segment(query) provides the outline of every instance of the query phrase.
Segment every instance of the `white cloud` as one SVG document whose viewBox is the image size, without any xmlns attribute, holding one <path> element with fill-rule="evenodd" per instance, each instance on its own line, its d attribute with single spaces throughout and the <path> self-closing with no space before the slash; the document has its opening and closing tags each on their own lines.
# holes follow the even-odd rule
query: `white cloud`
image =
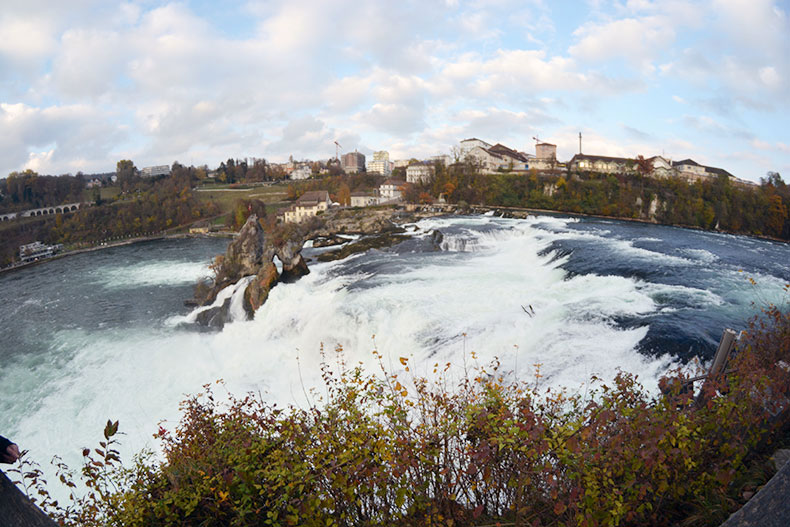
<svg viewBox="0 0 790 527">
<path fill-rule="evenodd" d="M 93 30 L 70 30 L 63 35 L 53 62 L 52 80 L 57 86 L 58 91 L 67 97 L 79 98 L 100 96 L 110 90 L 126 63 L 128 52 L 120 35 L 116 32 Z"/>
<path fill-rule="evenodd" d="M 87 164 L 96 170 L 103 165 L 117 143 L 124 138 L 124 132 L 112 122 L 112 116 L 104 114 L 100 109 L 84 105 L 53 106 L 41 108 L 28 106 L 22 103 L 12 104 L 0 103 L 0 157 L 8 168 L 7 172 L 32 164 L 50 172 L 63 172 L 80 170 Z"/>
<path fill-rule="evenodd" d="M 775 68 L 770 66 L 760 68 L 758 74 L 760 79 L 767 87 L 772 89 L 777 87 L 781 84 L 781 79 Z"/>
<path fill-rule="evenodd" d="M 19 63 L 42 60 L 56 47 L 56 40 L 53 35 L 53 27 L 45 20 L 30 18 L 12 18 L 7 16 L 0 19 L 0 55 L 5 55 L 6 60 L 10 60 Z"/>
<path fill-rule="evenodd" d="M 502 96 L 516 96 L 556 90 L 586 92 L 593 94 L 610 94 L 637 89 L 641 83 L 621 79 L 616 80 L 596 72 L 590 73 L 579 71 L 576 62 L 572 59 L 559 56 L 547 57 L 546 52 L 539 50 L 506 50 L 500 49 L 490 58 L 485 58 L 475 53 L 467 53 L 443 66 L 440 78 L 436 83 L 437 93 L 465 96 L 471 95 L 482 98 Z"/>
<path fill-rule="evenodd" d="M 576 128 L 589 119 L 591 108 L 601 122 L 600 143 L 590 134 L 590 145 L 604 153 L 619 153 L 604 141 L 623 142 L 623 155 L 647 144 L 646 134 L 661 140 L 669 134 L 647 128 L 649 123 L 667 123 L 677 132 L 676 144 L 703 145 L 707 136 L 748 143 L 747 128 L 784 129 L 778 122 L 790 101 L 789 17 L 774 2 L 718 2 L 712 5 L 680 0 L 600 2 L 586 5 L 510 0 L 467 3 L 443 0 L 394 3 L 381 0 L 261 0 L 242 5 L 160 0 L 109 2 L 101 0 L 30 0 L 5 6 L 0 17 L 0 42 L 0 175 L 27 165 L 54 172 L 74 171 L 76 166 L 110 170 L 119 157 L 132 157 L 141 165 L 180 161 L 213 164 L 232 156 L 251 155 L 278 159 L 288 155 L 326 157 L 334 151 L 332 142 L 340 137 L 345 148 L 363 148 L 363 142 L 407 157 L 445 152 L 464 135 L 479 135 L 522 149 L 537 132 L 556 143 L 572 153 L 577 143 Z M 623 100 L 646 117 L 636 126 L 622 115 Z M 670 120 L 684 102 L 687 119 Z M 573 32 L 565 25 L 571 20 L 581 20 Z M 764 155 L 788 155 L 776 147 Z M 564 15 L 572 7 L 577 17 Z"/>
<path fill-rule="evenodd" d="M 652 61 L 675 41 L 675 22 L 665 16 L 649 16 L 641 18 L 627 18 L 604 23 L 589 23 L 582 26 L 573 33 L 580 40 L 569 48 L 569 53 L 580 60 L 606 61 L 618 58 L 624 58 L 639 66 L 644 71 L 649 72 L 653 70 Z"/>
</svg>

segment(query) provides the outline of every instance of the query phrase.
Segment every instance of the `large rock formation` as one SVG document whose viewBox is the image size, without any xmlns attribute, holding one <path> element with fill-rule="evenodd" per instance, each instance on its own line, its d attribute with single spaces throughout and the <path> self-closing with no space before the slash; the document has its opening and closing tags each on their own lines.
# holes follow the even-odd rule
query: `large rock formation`
<svg viewBox="0 0 790 527">
<path fill-rule="evenodd" d="M 238 235 L 229 245 L 225 255 L 217 256 L 212 266 L 214 273 L 214 278 L 209 287 L 200 287 L 196 290 L 194 302 L 199 305 L 207 305 L 213 303 L 219 291 L 236 282 L 245 276 L 255 275 L 263 263 L 272 259 L 274 250 L 267 242 L 263 228 L 258 220 L 257 216 L 253 214 L 248 219 L 240 230 Z"/>
<path fill-rule="evenodd" d="M 252 214 L 239 231 L 238 237 L 229 244 L 223 264 L 229 268 L 233 266 L 233 275 L 239 278 L 256 274 L 261 264 L 266 261 L 270 261 L 273 253 L 271 246 L 266 243 L 265 234 L 263 228 L 258 220 L 257 216 Z"/>
<path fill-rule="evenodd" d="M 254 276 L 245 287 L 243 304 L 246 315 L 251 318 L 256 310 L 267 300 L 270 291 L 278 282 L 293 282 L 310 272 L 301 254 L 304 241 L 304 229 L 291 225 L 278 228 L 271 236 L 267 236 L 256 215 L 251 215 L 240 230 L 238 236 L 229 245 L 225 255 L 221 255 L 216 258 L 213 267 L 215 274 L 213 282 L 202 292 L 196 291 L 196 304 L 204 306 L 214 303 L 219 292 L 245 277 Z M 196 322 L 201 325 L 220 328 L 230 320 L 230 298 L 220 305 L 214 306 L 199 313 L 196 318 Z M 283 266 L 283 273 L 279 274 L 273 260 L 276 254 Z"/>
<path fill-rule="evenodd" d="M 372 235 L 349 244 L 339 250 L 327 252 L 318 257 L 319 261 L 328 261 L 373 248 L 387 247 L 403 241 L 406 237 L 398 234 L 405 231 L 394 222 L 404 223 L 435 214 L 409 214 L 391 209 L 372 209 L 364 212 L 336 209 L 303 223 L 278 225 L 272 232 L 266 234 L 256 215 L 251 215 L 241 229 L 238 236 L 229 245 L 225 254 L 216 258 L 213 267 L 215 274 L 213 282 L 208 285 L 198 285 L 193 303 L 202 306 L 213 304 L 220 291 L 246 277 L 253 277 L 244 289 L 243 303 L 244 311 L 250 319 L 266 301 L 272 288 L 279 283 L 292 283 L 310 272 L 301 252 L 306 240 L 321 237 L 340 242 L 346 241 L 336 238 L 336 234 L 351 234 Z M 231 319 L 230 310 L 231 300 L 227 299 L 223 303 L 201 311 L 196 318 L 197 323 L 213 327 L 221 327 Z M 275 255 L 282 264 L 282 272 L 278 273 L 274 260 Z"/>
<path fill-rule="evenodd" d="M 303 276 L 309 274 L 309 270 L 301 252 L 305 241 L 300 236 L 286 239 L 275 249 L 275 253 L 282 263 L 282 273 L 279 280 L 286 283 L 294 282 Z"/>
<path fill-rule="evenodd" d="M 270 261 L 261 266 L 255 278 L 250 282 L 245 290 L 244 297 L 244 309 L 250 319 L 253 316 L 255 311 L 263 305 L 267 299 L 270 291 L 278 282 L 279 277 L 276 267 L 273 262 Z"/>
</svg>

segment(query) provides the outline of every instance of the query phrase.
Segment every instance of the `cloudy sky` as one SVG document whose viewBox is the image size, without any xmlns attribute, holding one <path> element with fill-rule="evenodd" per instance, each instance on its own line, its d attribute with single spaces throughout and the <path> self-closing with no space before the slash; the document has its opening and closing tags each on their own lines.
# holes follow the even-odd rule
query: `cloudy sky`
<svg viewBox="0 0 790 527">
<path fill-rule="evenodd" d="M 214 166 L 227 157 L 303 158 L 324 159 L 334 154 L 335 139 L 345 151 L 389 149 L 392 159 L 447 153 L 461 138 L 476 137 L 534 153 L 534 137 L 557 144 L 559 157 L 565 161 L 578 151 L 578 132 L 582 132 L 584 153 L 627 156 L 663 154 L 677 160 L 690 157 L 704 164 L 725 168 L 743 179 L 757 180 L 771 169 L 790 177 L 790 2 L 764 0 L 662 1 L 422 0 L 294 0 L 224 1 L 0 0 L 0 177 L 25 168 L 52 174 L 114 170 L 117 159 L 130 158 L 140 167 L 174 162 Z"/>
</svg>

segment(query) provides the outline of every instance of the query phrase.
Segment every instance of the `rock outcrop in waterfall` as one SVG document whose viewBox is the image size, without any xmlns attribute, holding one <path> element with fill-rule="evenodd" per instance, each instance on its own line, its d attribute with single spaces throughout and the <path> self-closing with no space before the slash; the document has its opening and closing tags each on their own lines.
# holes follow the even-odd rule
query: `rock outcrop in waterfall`
<svg viewBox="0 0 790 527">
<path fill-rule="evenodd" d="M 216 257 L 212 266 L 214 277 L 212 283 L 199 285 L 196 290 L 196 302 L 203 307 L 215 303 L 219 292 L 249 276 L 243 295 L 243 307 L 247 317 L 251 317 L 258 308 L 265 303 L 272 288 L 280 282 L 293 282 L 310 272 L 301 254 L 304 241 L 302 228 L 278 228 L 274 236 L 267 235 L 256 215 L 251 215 L 241 229 L 237 237 L 229 245 L 225 254 Z M 230 296 L 223 303 L 201 311 L 195 319 L 198 324 L 221 328 L 229 319 Z M 282 274 L 278 273 L 274 260 L 275 255 L 282 263 Z"/>
<path fill-rule="evenodd" d="M 341 249 L 328 251 L 317 257 L 321 261 L 330 261 L 373 248 L 389 247 L 406 239 L 400 233 L 405 232 L 396 222 L 405 223 L 436 214 L 432 213 L 407 213 L 391 209 L 360 211 L 339 209 L 330 211 L 320 218 L 313 218 L 303 223 L 280 224 L 267 233 L 256 215 L 250 216 L 224 254 L 216 257 L 212 265 L 214 276 L 210 283 L 201 283 L 196 287 L 195 298 L 188 304 L 201 306 L 193 316 L 194 322 L 206 326 L 220 328 L 227 322 L 240 316 L 237 311 L 233 311 L 234 299 L 242 299 L 237 295 L 243 295 L 243 316 L 250 318 L 266 302 L 272 288 L 281 283 L 292 283 L 310 272 L 302 252 L 306 240 L 322 240 L 325 246 L 343 244 Z M 362 235 L 362 239 L 349 243 L 349 238 L 341 238 L 343 234 Z M 274 260 L 275 256 L 283 265 L 279 273 Z M 236 283 L 236 288 L 230 289 Z"/>
</svg>

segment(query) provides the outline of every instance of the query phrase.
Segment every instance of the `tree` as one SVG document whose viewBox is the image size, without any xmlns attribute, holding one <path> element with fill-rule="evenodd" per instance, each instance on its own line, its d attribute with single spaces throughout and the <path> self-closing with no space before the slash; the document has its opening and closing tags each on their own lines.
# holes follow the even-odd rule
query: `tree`
<svg viewBox="0 0 790 527">
<path fill-rule="evenodd" d="M 137 170 L 134 164 L 131 160 L 121 160 L 117 162 L 116 169 L 117 180 L 123 192 L 131 189 L 137 179 Z"/>
<path fill-rule="evenodd" d="M 761 178 L 762 185 L 771 185 L 777 188 L 784 188 L 786 185 L 779 173 L 772 171 L 768 171 L 765 178 Z"/>
<path fill-rule="evenodd" d="M 345 206 L 350 205 L 350 188 L 344 181 L 340 186 L 337 193 L 337 201 L 340 205 Z"/>
<path fill-rule="evenodd" d="M 636 157 L 635 161 L 637 173 L 643 177 L 648 176 L 653 172 L 653 165 L 651 159 L 646 159 L 641 154 Z"/>
</svg>

